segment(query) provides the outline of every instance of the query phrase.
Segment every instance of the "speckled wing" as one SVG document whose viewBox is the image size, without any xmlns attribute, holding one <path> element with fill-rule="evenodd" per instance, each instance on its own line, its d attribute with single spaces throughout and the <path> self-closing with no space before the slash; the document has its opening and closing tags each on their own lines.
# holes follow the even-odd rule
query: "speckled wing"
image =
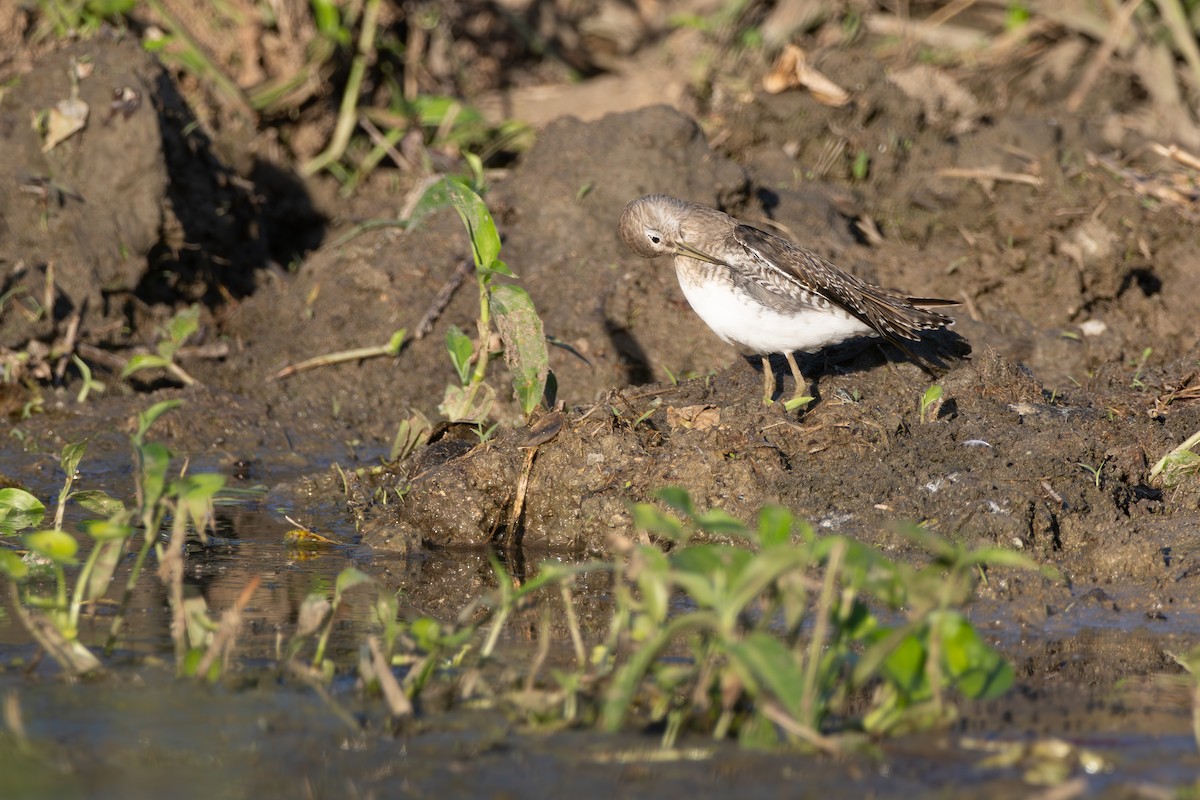
<svg viewBox="0 0 1200 800">
<path fill-rule="evenodd" d="M 919 340 L 919 331 L 939 328 L 953 321 L 946 316 L 917 306 L 910 299 L 865 282 L 824 259 L 785 240 L 747 225 L 739 224 L 734 230 L 734 237 L 759 263 L 759 267 L 769 274 L 773 272 L 794 288 L 797 299 L 805 294 L 815 294 L 842 308 L 877 331 L 888 340 L 898 344 L 900 339 Z M 915 301 L 927 305 L 953 305 L 955 301 L 932 299 Z"/>
</svg>

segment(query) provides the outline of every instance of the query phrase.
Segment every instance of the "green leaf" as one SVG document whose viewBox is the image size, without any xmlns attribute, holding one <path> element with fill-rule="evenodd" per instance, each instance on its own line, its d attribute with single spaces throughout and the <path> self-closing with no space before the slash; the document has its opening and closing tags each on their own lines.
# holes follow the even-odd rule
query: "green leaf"
<svg viewBox="0 0 1200 800">
<path fill-rule="evenodd" d="M 225 477 L 217 473 L 195 473 L 179 479 L 172 483 L 172 493 L 178 496 L 182 502 L 190 502 L 211 501 L 212 497 L 225 485 Z"/>
<path fill-rule="evenodd" d="M 906 697 L 913 699 L 921 699 L 928 690 L 928 685 L 925 673 L 925 664 L 927 650 L 922 638 L 915 635 L 909 635 L 902 640 L 883 662 L 882 669 L 885 676 Z"/>
<path fill-rule="evenodd" d="M 898 524 L 897 531 L 922 547 L 932 555 L 946 562 L 954 562 L 959 556 L 959 549 L 951 542 L 938 534 L 911 522 Z"/>
<path fill-rule="evenodd" d="M 141 370 L 156 368 L 165 368 L 169 366 L 171 362 L 167 359 L 159 355 L 143 353 L 132 356 L 126 364 L 119 377 L 123 379 Z"/>
<path fill-rule="evenodd" d="M 442 402 L 439 406 L 439 411 L 451 422 L 481 423 L 486 420 L 495 402 L 496 391 L 486 381 L 470 389 L 460 386 L 448 385 L 445 390 Z"/>
<path fill-rule="evenodd" d="M 77 470 L 79 464 L 86 451 L 88 444 L 88 439 L 82 441 L 68 444 L 63 447 L 60 457 L 60 464 L 64 472 L 69 478 L 73 477 Z"/>
<path fill-rule="evenodd" d="M 420 617 L 412 622 L 409 631 L 420 650 L 428 652 L 435 650 L 439 644 L 441 636 L 441 624 L 436 620 L 429 617 Z"/>
<path fill-rule="evenodd" d="M 28 527 L 33 527 L 41 523 L 45 515 L 45 505 L 29 492 L 16 488 L 0 489 L 0 535 L 8 535 Z"/>
<path fill-rule="evenodd" d="M 792 528 L 795 521 L 791 511 L 781 506 L 769 505 L 763 507 L 760 512 L 758 522 L 758 532 L 759 544 L 764 548 L 786 545 L 791 543 Z"/>
<path fill-rule="evenodd" d="M 466 228 L 471 242 L 474 261 L 477 271 L 486 274 L 495 272 L 506 275 L 512 274 L 502 262 L 498 262 L 501 242 L 492 217 L 483 200 L 470 188 L 458 180 L 447 178 L 445 182 L 448 196 Z"/>
<path fill-rule="evenodd" d="M 170 451 L 162 444 L 155 442 L 138 445 L 135 450 L 139 466 L 138 480 L 142 491 L 142 503 L 145 508 L 150 508 L 156 505 L 162 497 L 166 482 L 166 477 L 170 459 Z"/>
<path fill-rule="evenodd" d="M 458 374 L 460 383 L 465 386 L 469 382 L 471 367 L 471 357 L 473 353 L 473 348 L 470 338 L 463 333 L 457 326 L 451 325 L 446 334 L 446 345 L 453 364 Z"/>
<path fill-rule="evenodd" d="M 189 307 L 178 312 L 169 320 L 165 332 L 166 336 L 157 344 L 156 349 L 159 355 L 169 363 L 178 350 L 199 327 L 200 308 L 198 304 L 194 304 Z"/>
<path fill-rule="evenodd" d="M 632 506 L 630 510 L 634 524 L 637 529 L 661 536 L 672 541 L 678 541 L 683 538 L 684 528 L 683 523 L 677 518 L 663 512 L 655 506 L 649 504 L 639 503 Z"/>
<path fill-rule="evenodd" d="M 504 344 L 505 359 L 510 371 L 515 394 L 526 417 L 536 408 L 543 396 L 549 367 L 546 340 L 542 322 L 527 291 L 521 287 L 510 284 L 503 284 L 492 288 L 491 299 L 497 328 Z"/>
<path fill-rule="evenodd" d="M 794 652 L 773 635 L 762 631 L 750 632 L 743 641 L 725 645 L 735 667 L 741 675 L 748 691 L 756 693 L 764 692 L 778 701 L 793 715 L 798 715 L 802 707 L 805 681 L 802 668 Z"/>
<path fill-rule="evenodd" d="M 170 484 L 170 493 L 177 497 L 178 508 L 176 513 L 186 515 L 194 530 L 203 541 L 213 522 L 213 498 L 226 482 L 224 476 L 214 473 L 199 473 L 183 477 Z"/>
<path fill-rule="evenodd" d="M 94 562 L 92 571 L 88 577 L 88 581 L 84 597 L 84 602 L 90 602 L 103 596 L 107 591 L 116 568 L 119 563 L 124 552 L 124 544 L 122 539 L 111 539 L 100 541 L 97 545 L 97 552 L 94 556 Z"/>
<path fill-rule="evenodd" d="M 0 571 L 9 576 L 12 580 L 20 582 L 28 577 L 30 570 L 28 564 L 24 562 L 18 554 L 6 548 L 0 548 Z"/>
<path fill-rule="evenodd" d="M 108 517 L 112 517 L 125 513 L 125 506 L 121 501 L 100 490 L 84 490 L 71 494 L 71 499 L 86 510 Z"/>
<path fill-rule="evenodd" d="M 75 556 L 78 550 L 78 543 L 74 537 L 60 530 L 48 529 L 25 535 L 21 538 L 25 546 L 31 550 L 56 564 L 64 566 L 76 564 Z"/>
<path fill-rule="evenodd" d="M 184 401 L 177 399 L 159 401 L 143 412 L 139 412 L 137 419 L 137 430 L 133 437 L 136 444 L 141 443 L 149 429 L 157 419 L 167 412 L 182 405 Z"/>
<path fill-rule="evenodd" d="M 335 585 L 335 602 L 338 601 L 343 593 L 353 587 L 365 583 L 369 583 L 373 580 L 369 575 L 353 567 L 344 569 L 338 574 Z"/>
<path fill-rule="evenodd" d="M 92 538 L 100 542 L 124 540 L 133 534 L 133 529 L 130 525 L 118 523 L 111 520 L 87 520 L 82 523 L 83 530 Z"/>
<path fill-rule="evenodd" d="M 693 503 L 687 490 L 677 486 L 667 486 L 657 490 L 654 494 L 672 509 L 688 517 L 694 516 L 695 512 Z"/>
<path fill-rule="evenodd" d="M 972 699 L 993 699 L 1007 692 L 1014 682 L 1014 673 L 1012 667 L 1003 656 L 982 640 L 968 620 L 960 612 L 942 612 L 935 622 L 940 640 L 942 660 L 946 673 L 953 678 L 956 688 L 963 694 Z"/>
<path fill-rule="evenodd" d="M 637 582 L 644 613 L 654 622 L 661 625 L 668 616 L 671 588 L 668 579 L 670 564 L 665 554 L 658 547 L 646 546 L 639 549 L 642 565 L 637 575 Z"/>
<path fill-rule="evenodd" d="M 697 527 L 706 532 L 719 535 L 736 536 L 748 538 L 749 534 L 744 523 L 734 518 L 724 510 L 720 508 L 714 508 L 695 516 L 695 522 Z"/>
</svg>

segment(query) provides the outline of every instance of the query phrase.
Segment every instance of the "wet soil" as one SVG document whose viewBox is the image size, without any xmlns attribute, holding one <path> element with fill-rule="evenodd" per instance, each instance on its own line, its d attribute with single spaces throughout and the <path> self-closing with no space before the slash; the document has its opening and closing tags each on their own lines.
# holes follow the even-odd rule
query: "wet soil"
<svg viewBox="0 0 1200 800">
<path fill-rule="evenodd" d="M 1083 730 L 1187 736 L 1187 697 L 1153 690 L 1145 704 L 1170 718 L 1155 731 L 1118 712 L 1098 725 L 1078 720 L 1095 692 L 1177 669 L 1165 651 L 1187 651 L 1200 630 L 1200 487 L 1194 474 L 1171 486 L 1150 478 L 1151 465 L 1200 427 L 1200 272 L 1195 209 L 1144 190 L 1174 169 L 1135 129 L 1113 121 L 1137 115 L 1144 98 L 1127 74 L 1097 88 L 1078 114 L 1061 110 L 1070 81 L 1030 61 L 948 75 L 973 102 L 956 108 L 936 104 L 935 79 L 861 38 L 819 51 L 820 67 L 854 94 L 851 105 L 833 109 L 798 91 L 768 96 L 737 77 L 769 67 L 749 55 L 729 56 L 712 83 L 723 91 L 591 119 L 556 118 L 538 131 L 535 146 L 493 181 L 487 199 L 503 238 L 503 257 L 530 292 L 546 325 L 560 404 L 536 444 L 503 390 L 491 439 L 453 425 L 405 461 L 342 485 L 338 471 L 382 462 L 398 425 L 416 409 L 435 419 L 443 388 L 456 377 L 442 343 L 450 324 L 472 330 L 477 302 L 472 285 L 457 290 L 427 336 L 410 339 L 398 357 L 369 359 L 273 378 L 278 369 L 314 356 L 386 342 L 395 329 L 413 329 L 470 252 L 456 215 L 441 211 L 418 228 L 354 226 L 399 215 L 419 181 L 413 174 L 377 175 L 347 199 L 330 182 L 300 179 L 261 142 L 210 139 L 164 70 L 133 41 L 108 34 L 34 59 L 0 100 L 0 262 L 4 269 L 0 345 L 10 377 L 0 404 L 11 421 L 0 478 L 49 497 L 58 487 L 55 455 L 65 442 L 91 437 L 86 480 L 115 494 L 128 491 L 126 421 L 156 398 L 181 397 L 187 406 L 155 432 L 194 464 L 267 486 L 260 513 L 284 512 L 338 536 L 431 613 L 452 613 L 491 580 L 481 548 L 493 543 L 563 556 L 606 550 L 610 536 L 630 534 L 628 506 L 667 484 L 686 487 L 698 503 L 750 519 L 764 503 L 781 503 L 822 529 L 846 532 L 889 550 L 905 550 L 894 523 L 914 519 L 958 541 L 1015 548 L 1062 570 L 1063 582 L 1013 575 L 988 582 L 972 614 L 1021 666 L 1022 696 L 982 722 L 983 730 L 1026 730 L 1014 720 L 1054 696 Z M 960 299 L 953 333 L 930 336 L 920 353 L 941 365 L 942 400 L 922 413 L 920 398 L 933 379 L 895 350 L 868 341 L 807 357 L 802 364 L 818 398 L 803 414 L 761 405 L 758 366 L 719 341 L 687 307 L 667 261 L 645 262 L 622 248 L 614 229 L 625 202 L 652 191 L 709 204 L 792 238 L 867 279 L 917 295 Z M 200 385 L 178 390 L 163 376 L 122 382 L 115 373 L 133 351 L 152 348 L 163 322 L 189 302 L 202 304 L 202 328 L 178 358 Z M 86 130 L 44 154 L 29 117 L 71 95 L 73 62 L 94 65 L 78 85 L 93 114 Z M 81 378 L 61 353 L 76 351 L 108 388 L 76 403 Z M 627 767 L 649 792 L 661 768 Z M 689 47 L 683 33 L 664 48 L 668 65 Z M 532 763 L 556 760 L 529 743 L 515 746 Z M 1028 728 L 1069 735 L 1044 716 Z M 791 375 L 776 363 L 780 391 L 791 394 Z M 479 747 L 507 749 L 506 734 Z M 140 102 L 113 104 L 124 88 Z M 32 401 L 42 413 L 17 419 Z"/>
</svg>

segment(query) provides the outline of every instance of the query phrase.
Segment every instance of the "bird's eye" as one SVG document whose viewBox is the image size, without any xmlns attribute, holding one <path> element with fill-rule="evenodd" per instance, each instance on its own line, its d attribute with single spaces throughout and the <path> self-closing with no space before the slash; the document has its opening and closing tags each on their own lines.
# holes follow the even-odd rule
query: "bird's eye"
<svg viewBox="0 0 1200 800">
<path fill-rule="evenodd" d="M 657 245 L 661 243 L 661 238 L 656 234 L 650 232 L 649 238 L 652 243 Z"/>
</svg>

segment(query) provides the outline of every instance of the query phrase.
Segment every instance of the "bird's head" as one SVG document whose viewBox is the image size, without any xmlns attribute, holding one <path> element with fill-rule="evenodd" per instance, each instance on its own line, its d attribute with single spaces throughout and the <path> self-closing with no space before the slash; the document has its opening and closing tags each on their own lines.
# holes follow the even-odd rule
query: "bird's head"
<svg viewBox="0 0 1200 800">
<path fill-rule="evenodd" d="M 622 214 L 618 228 L 620 239 L 637 255 L 648 258 L 677 253 L 681 242 L 680 229 L 682 217 L 689 205 L 669 196 L 658 194 L 644 196 L 629 203 Z"/>
</svg>

